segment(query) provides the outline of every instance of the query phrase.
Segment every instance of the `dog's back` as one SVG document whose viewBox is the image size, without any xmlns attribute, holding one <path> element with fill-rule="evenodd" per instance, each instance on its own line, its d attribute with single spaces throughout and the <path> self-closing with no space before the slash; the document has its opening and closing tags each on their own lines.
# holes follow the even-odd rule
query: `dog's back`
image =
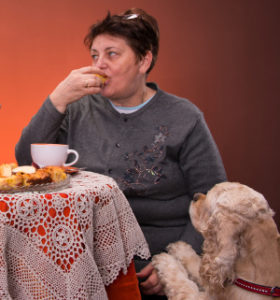
<svg viewBox="0 0 280 300">
<path fill-rule="evenodd" d="M 269 216 L 262 220 L 257 220 L 249 224 L 240 240 L 240 257 L 236 263 L 236 272 L 238 276 L 244 276 L 249 280 L 259 281 L 259 284 L 270 285 L 280 285 L 280 237 L 275 223 L 272 218 Z"/>
<path fill-rule="evenodd" d="M 280 286 L 280 237 L 275 222 L 271 216 L 268 216 L 263 219 L 252 221 L 245 230 L 240 239 L 240 249 L 239 258 L 237 259 L 234 267 L 236 271 L 236 277 L 257 284 L 271 287 Z M 248 300 L 252 299 L 256 300 L 263 299 L 269 299 L 269 297 L 247 291 L 235 285 L 230 285 L 225 293 L 229 296 L 224 299 L 244 299 Z M 275 299 L 272 296 L 271 299 Z"/>
</svg>

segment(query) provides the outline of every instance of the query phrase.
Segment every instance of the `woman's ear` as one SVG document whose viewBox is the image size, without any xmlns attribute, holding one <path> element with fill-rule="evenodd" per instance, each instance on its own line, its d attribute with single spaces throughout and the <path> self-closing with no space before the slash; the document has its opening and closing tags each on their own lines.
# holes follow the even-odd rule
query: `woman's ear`
<svg viewBox="0 0 280 300">
<path fill-rule="evenodd" d="M 140 63 L 140 67 L 139 71 L 144 74 L 146 74 L 148 69 L 149 69 L 152 62 L 152 60 L 153 56 L 151 51 L 147 51 L 146 55 L 141 59 Z"/>
</svg>

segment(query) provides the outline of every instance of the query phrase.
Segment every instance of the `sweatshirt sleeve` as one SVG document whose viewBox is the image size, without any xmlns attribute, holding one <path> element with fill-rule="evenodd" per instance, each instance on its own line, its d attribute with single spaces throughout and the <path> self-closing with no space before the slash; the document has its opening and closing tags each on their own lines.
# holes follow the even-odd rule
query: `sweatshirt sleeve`
<svg viewBox="0 0 280 300">
<path fill-rule="evenodd" d="M 30 122 L 23 130 L 20 138 L 15 148 L 15 153 L 16 159 L 19 165 L 31 164 L 32 162 L 30 151 L 30 144 L 35 143 L 63 143 L 65 138 L 61 133 L 61 125 L 66 115 L 59 112 L 55 108 L 49 98 L 47 98 L 37 113 L 33 117 Z"/>
<path fill-rule="evenodd" d="M 193 197 L 194 193 L 200 192 L 201 193 L 205 193 L 216 184 L 227 180 L 225 169 L 219 151 L 210 131 L 206 123 L 202 113 L 200 113 L 195 123 L 193 128 L 189 133 L 184 142 L 180 155 L 180 164 L 186 180 L 190 197 Z"/>
<path fill-rule="evenodd" d="M 198 118 L 192 130 L 187 137 L 181 150 L 180 160 L 180 164 L 184 174 L 188 188 L 191 200 L 196 192 L 205 193 L 216 184 L 227 180 L 226 174 L 221 157 L 215 142 L 201 113 Z M 192 246 L 197 253 L 201 253 L 201 248 L 203 240 L 201 233 L 197 232 L 190 221 L 187 224 L 180 238 L 182 240 L 192 245 Z"/>
</svg>

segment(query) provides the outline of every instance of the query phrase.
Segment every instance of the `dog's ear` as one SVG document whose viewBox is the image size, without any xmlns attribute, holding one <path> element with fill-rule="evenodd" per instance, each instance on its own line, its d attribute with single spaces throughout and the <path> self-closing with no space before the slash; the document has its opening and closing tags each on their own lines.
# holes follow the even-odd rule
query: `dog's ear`
<svg viewBox="0 0 280 300">
<path fill-rule="evenodd" d="M 204 252 L 200 270 L 201 277 L 203 278 L 205 285 L 209 286 L 210 290 L 216 290 L 223 288 L 226 283 L 233 282 L 235 275 L 233 267 L 239 250 L 239 239 L 246 226 L 244 220 L 235 214 L 231 214 L 224 210 L 219 210 L 213 214 L 209 222 L 209 226 L 205 234 L 205 239 L 203 247 Z"/>
<path fill-rule="evenodd" d="M 248 224 L 255 220 L 263 220 L 268 217 L 272 217 L 274 213 L 270 208 L 265 198 L 261 194 L 246 186 L 238 183 L 233 183 L 225 182 L 217 185 L 207 194 L 207 198 L 211 204 L 212 213 L 203 235 L 205 239 L 203 246 L 203 254 L 200 273 L 206 285 L 211 289 L 217 289 L 225 286 L 227 282 L 232 282 L 235 276 L 234 271 L 234 266 L 239 250 L 243 236 Z"/>
<path fill-rule="evenodd" d="M 225 210 L 229 210 L 231 214 L 236 214 L 241 216 L 247 219 L 262 219 L 267 217 L 267 215 L 273 216 L 274 214 L 264 196 L 258 192 L 247 186 L 237 183 L 228 183 L 223 186 L 223 182 L 220 186 L 219 192 L 217 196 L 215 206 Z"/>
</svg>

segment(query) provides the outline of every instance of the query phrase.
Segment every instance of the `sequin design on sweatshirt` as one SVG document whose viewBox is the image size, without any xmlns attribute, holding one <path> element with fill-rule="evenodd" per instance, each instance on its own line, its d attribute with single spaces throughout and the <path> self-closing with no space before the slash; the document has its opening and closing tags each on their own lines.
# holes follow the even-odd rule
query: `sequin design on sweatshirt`
<svg viewBox="0 0 280 300">
<path fill-rule="evenodd" d="M 123 158 L 130 163 L 131 167 L 126 170 L 122 178 L 118 179 L 120 187 L 124 190 L 132 190 L 145 187 L 145 182 L 153 183 L 154 184 L 158 184 L 162 178 L 166 178 L 166 175 L 164 174 L 163 167 L 160 162 L 164 154 L 164 145 L 169 134 L 168 130 L 166 126 L 160 126 L 157 128 L 157 132 L 154 136 L 152 144 L 148 146 L 146 144 L 142 149 L 142 151 L 135 150 L 135 151 L 130 153 L 126 153 Z"/>
</svg>

